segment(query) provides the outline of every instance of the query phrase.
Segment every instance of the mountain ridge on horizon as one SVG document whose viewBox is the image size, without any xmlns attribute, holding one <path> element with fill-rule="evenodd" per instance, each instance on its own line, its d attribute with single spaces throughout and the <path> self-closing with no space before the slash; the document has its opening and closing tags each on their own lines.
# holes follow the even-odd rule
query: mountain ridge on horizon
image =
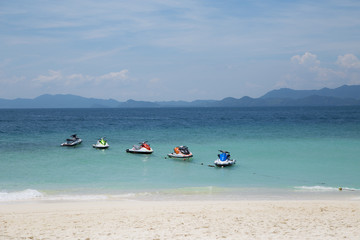
<svg viewBox="0 0 360 240">
<path fill-rule="evenodd" d="M 283 88 L 270 91 L 258 98 L 253 98 L 246 96 L 241 98 L 227 97 L 221 100 L 205 100 L 183 101 L 137 101 L 132 99 L 122 102 L 112 99 L 106 99 L 88 98 L 70 94 L 44 94 L 32 99 L 21 98 L 11 99 L 0 99 L 0 108 L 4 109 L 15 108 L 150 108 L 173 107 L 254 107 L 299 106 L 345 106 L 360 105 L 360 85 L 344 85 L 334 89 L 324 88 L 317 90 L 296 90 L 288 88 Z"/>
</svg>

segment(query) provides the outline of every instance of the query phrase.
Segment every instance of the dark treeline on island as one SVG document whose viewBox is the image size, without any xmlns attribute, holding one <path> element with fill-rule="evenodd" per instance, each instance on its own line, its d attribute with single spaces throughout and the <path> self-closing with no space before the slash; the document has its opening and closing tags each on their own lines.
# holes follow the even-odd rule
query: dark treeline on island
<svg viewBox="0 0 360 240">
<path fill-rule="evenodd" d="M 345 85 L 334 89 L 325 88 L 318 90 L 296 90 L 285 88 L 277 90 L 273 90 L 258 98 L 244 97 L 238 99 L 230 97 L 219 100 L 197 100 L 189 102 L 183 101 L 172 101 L 154 102 L 129 100 L 125 102 L 121 102 L 111 99 L 106 100 L 102 99 L 88 98 L 72 95 L 65 95 L 61 94 L 53 95 L 45 94 L 33 99 L 24 99 L 20 98 L 12 100 L 4 99 L 0 99 L 0 108 L 150 108 L 173 107 L 273 107 L 296 106 L 351 106 L 360 105 L 360 85 Z"/>
</svg>

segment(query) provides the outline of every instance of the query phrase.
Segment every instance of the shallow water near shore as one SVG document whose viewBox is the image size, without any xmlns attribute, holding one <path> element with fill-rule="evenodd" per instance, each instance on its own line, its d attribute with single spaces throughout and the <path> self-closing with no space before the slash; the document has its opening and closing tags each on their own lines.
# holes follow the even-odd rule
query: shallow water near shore
<svg viewBox="0 0 360 240">
<path fill-rule="evenodd" d="M 74 198 L 127 198 L 178 198 L 192 196 L 229 197 L 251 195 L 255 196 L 260 191 L 266 193 L 287 192 L 299 194 L 304 193 L 329 193 L 338 194 L 338 188 L 342 187 L 356 197 L 360 190 L 360 107 L 312 107 L 303 108 L 191 108 L 149 109 L 28 109 L 0 110 L 0 200 L 17 200 L 37 198 L 57 199 Z M 234 166 L 223 168 L 212 167 L 219 149 L 230 151 L 232 157 L 238 161 Z M 172 152 L 173 148 L 179 145 L 187 145 L 195 158 L 186 161 L 166 158 L 167 154 Z M 126 153 L 125 149 L 147 139 L 155 152 L 150 155 L 137 155 Z M 79 147 L 70 148 L 60 147 L 60 143 L 75 133 L 84 140 Z M 98 150 L 91 148 L 97 139 L 106 136 L 111 147 L 107 150 Z"/>
</svg>

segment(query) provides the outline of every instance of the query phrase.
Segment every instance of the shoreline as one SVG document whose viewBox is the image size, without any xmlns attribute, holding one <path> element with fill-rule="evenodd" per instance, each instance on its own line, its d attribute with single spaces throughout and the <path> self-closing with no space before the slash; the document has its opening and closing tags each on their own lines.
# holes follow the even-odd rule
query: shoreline
<svg viewBox="0 0 360 240">
<path fill-rule="evenodd" d="M 355 239 L 360 236 L 360 201 L 340 200 L 276 200 L 208 201 L 146 201 L 128 200 L 124 201 L 106 200 L 95 200 L 91 201 L 39 201 L 0 203 L 0 239 L 146 239 L 285 239 L 338 239 L 342 238 Z"/>
<path fill-rule="evenodd" d="M 56 190 L 40 191 L 33 189 L 27 189 L 22 191 L 6 192 L 0 192 L 0 204 L 10 202 L 15 202 L 37 201 L 41 202 L 70 201 L 161 201 L 260 201 L 258 200 L 272 201 L 315 200 L 360 201 L 360 189 L 344 188 L 340 189 L 320 186 L 294 188 L 290 189 L 280 188 L 222 188 L 209 186 L 207 187 L 197 187 L 170 189 L 135 191 L 105 191 L 97 192 L 96 190 L 92 192 L 54 191 Z"/>
</svg>

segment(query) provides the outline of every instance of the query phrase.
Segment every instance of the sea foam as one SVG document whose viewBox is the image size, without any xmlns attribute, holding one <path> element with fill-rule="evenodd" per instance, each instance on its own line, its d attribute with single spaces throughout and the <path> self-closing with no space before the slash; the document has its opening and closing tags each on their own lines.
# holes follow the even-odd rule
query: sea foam
<svg viewBox="0 0 360 240">
<path fill-rule="evenodd" d="M 359 191 L 359 189 L 344 187 L 335 187 L 317 186 L 298 186 L 293 188 L 295 188 L 295 190 L 303 191 L 314 192 L 333 192 L 341 190 L 346 191 Z"/>
<path fill-rule="evenodd" d="M 0 192 L 0 201 L 10 201 L 27 200 L 40 199 L 44 197 L 44 195 L 40 192 L 36 190 L 32 189 L 26 189 L 26 190 L 15 192 Z"/>
<path fill-rule="evenodd" d="M 62 194 L 56 195 L 58 194 L 50 194 L 42 193 L 36 190 L 32 189 L 25 189 L 27 190 L 13 192 L 3 191 L 0 192 L 0 202 L 7 202 L 26 201 L 30 200 L 45 201 L 83 201 L 106 200 L 126 200 L 133 199 L 139 197 L 143 197 L 149 195 L 147 192 L 143 193 L 130 193 L 114 195 L 110 194 L 76 194 L 72 195 Z"/>
</svg>

